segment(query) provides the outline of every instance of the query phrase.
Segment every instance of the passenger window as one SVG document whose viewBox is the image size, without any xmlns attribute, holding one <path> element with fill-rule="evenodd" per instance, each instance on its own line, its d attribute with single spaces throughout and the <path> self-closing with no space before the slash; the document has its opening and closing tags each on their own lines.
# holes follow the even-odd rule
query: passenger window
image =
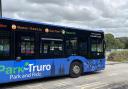
<svg viewBox="0 0 128 89">
<path fill-rule="evenodd" d="M 46 43 L 44 43 L 44 48 L 43 53 L 47 54 L 48 53 L 48 49 L 49 45 Z M 42 51 L 42 50 L 41 49 L 41 51 Z"/>
<path fill-rule="evenodd" d="M 21 45 L 20 46 L 21 50 L 21 54 L 27 55 L 31 55 L 35 53 L 35 52 L 34 48 L 35 50 L 34 42 L 34 38 L 29 36 L 24 36 L 22 37 L 21 38 Z"/>
<path fill-rule="evenodd" d="M 61 54 L 63 50 L 63 47 L 62 42 L 58 41 L 52 41 L 50 47 L 50 53 L 59 54 Z"/>
<path fill-rule="evenodd" d="M 87 43 L 85 42 L 81 42 L 79 45 L 80 50 L 79 48 L 79 50 L 86 52 L 87 52 Z"/>
<path fill-rule="evenodd" d="M 63 40 L 61 39 L 45 38 L 40 39 L 42 40 L 41 43 L 40 52 L 42 55 L 45 54 L 58 55 L 62 55 L 63 51 Z"/>
<path fill-rule="evenodd" d="M 78 47 L 79 53 L 79 55 L 86 56 L 87 54 L 87 44 L 86 40 L 82 40 L 80 39 Z"/>
<path fill-rule="evenodd" d="M 68 55 L 72 55 L 70 54 L 75 55 L 77 54 L 76 50 L 77 52 L 77 38 L 74 38 L 66 40 L 66 51 Z"/>
<path fill-rule="evenodd" d="M 9 56 L 10 52 L 10 44 L 9 39 L 3 38 L 4 39 L 0 38 L 0 55 L 5 56 Z"/>
</svg>

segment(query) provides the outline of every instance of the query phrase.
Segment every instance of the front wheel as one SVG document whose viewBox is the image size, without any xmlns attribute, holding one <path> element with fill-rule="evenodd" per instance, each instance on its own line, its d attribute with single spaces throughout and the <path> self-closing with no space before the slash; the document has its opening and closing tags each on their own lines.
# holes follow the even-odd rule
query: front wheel
<svg viewBox="0 0 128 89">
<path fill-rule="evenodd" d="M 70 71 L 70 76 L 74 78 L 75 78 L 79 77 L 82 73 L 82 64 L 79 62 L 73 62 L 72 64 L 71 62 Z"/>
</svg>

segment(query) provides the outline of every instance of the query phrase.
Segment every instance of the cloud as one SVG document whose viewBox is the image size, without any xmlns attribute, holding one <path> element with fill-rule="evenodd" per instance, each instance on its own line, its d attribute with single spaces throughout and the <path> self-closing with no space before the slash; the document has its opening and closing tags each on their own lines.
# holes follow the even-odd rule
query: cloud
<svg viewBox="0 0 128 89">
<path fill-rule="evenodd" d="M 70 26 L 86 28 L 98 29 L 102 29 L 107 33 L 112 33 L 116 36 L 128 36 L 128 0 L 85 0 L 42 0 L 2 0 L 3 8 L 3 16 L 6 17 L 21 19 L 30 20 L 40 22 L 48 22 L 56 24 L 66 25 Z"/>
</svg>

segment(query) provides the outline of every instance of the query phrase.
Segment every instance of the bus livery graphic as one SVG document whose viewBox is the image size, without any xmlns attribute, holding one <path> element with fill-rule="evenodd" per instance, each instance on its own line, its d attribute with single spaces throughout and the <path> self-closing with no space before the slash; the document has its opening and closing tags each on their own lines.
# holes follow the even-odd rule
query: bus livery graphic
<svg viewBox="0 0 128 89">
<path fill-rule="evenodd" d="M 39 65 L 29 64 L 27 61 L 23 67 L 7 67 L 9 66 L 0 65 L 0 72 L 5 72 L 6 74 L 10 74 L 23 73 L 26 71 L 29 71 L 30 73 L 35 72 L 50 71 L 51 69 L 51 65 L 50 64 L 44 65 Z"/>
</svg>

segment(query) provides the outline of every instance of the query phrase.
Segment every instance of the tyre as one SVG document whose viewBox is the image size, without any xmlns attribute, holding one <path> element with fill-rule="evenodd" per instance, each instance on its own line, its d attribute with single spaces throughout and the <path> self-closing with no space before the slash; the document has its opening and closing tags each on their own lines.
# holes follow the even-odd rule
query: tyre
<svg viewBox="0 0 128 89">
<path fill-rule="evenodd" d="M 70 69 L 70 77 L 75 78 L 79 77 L 82 73 L 82 64 L 79 62 L 73 62 L 72 64 L 71 62 Z"/>
</svg>

